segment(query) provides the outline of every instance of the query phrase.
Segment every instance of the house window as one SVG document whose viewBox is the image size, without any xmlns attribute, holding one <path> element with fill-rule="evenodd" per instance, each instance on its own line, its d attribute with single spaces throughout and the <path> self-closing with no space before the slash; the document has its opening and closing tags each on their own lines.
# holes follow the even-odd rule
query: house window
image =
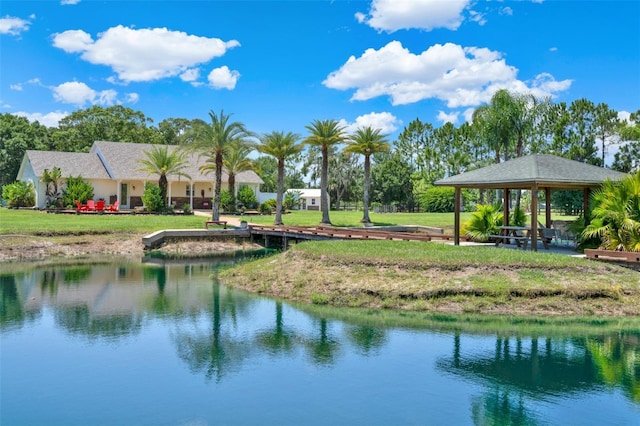
<svg viewBox="0 0 640 426">
<path fill-rule="evenodd" d="M 185 193 L 187 197 L 190 197 L 191 195 L 191 186 L 192 185 L 188 184 L 186 186 L 186 191 Z"/>
<path fill-rule="evenodd" d="M 314 198 L 311 199 L 311 204 L 314 205 L 316 204 L 316 199 Z"/>
</svg>

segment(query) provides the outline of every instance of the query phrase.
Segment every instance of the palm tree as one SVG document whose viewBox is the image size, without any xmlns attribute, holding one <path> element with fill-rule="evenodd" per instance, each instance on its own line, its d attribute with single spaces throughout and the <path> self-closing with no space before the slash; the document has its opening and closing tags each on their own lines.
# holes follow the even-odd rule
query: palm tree
<svg viewBox="0 0 640 426">
<path fill-rule="evenodd" d="M 344 151 L 351 153 L 360 154 L 364 156 L 364 180 L 363 203 L 363 218 L 361 222 L 366 224 L 371 223 L 369 216 L 369 200 L 370 178 L 370 158 L 372 154 L 389 151 L 390 147 L 385 135 L 380 133 L 382 129 L 376 129 L 369 126 L 357 129 L 354 135 L 349 138 L 349 142 Z"/>
<path fill-rule="evenodd" d="M 317 146 L 321 148 L 322 157 L 321 178 L 321 203 L 322 217 L 321 224 L 331 225 L 329 216 L 328 193 L 327 187 L 328 183 L 328 158 L 329 147 L 343 142 L 346 138 L 344 131 L 344 127 L 339 125 L 336 120 L 315 120 L 309 125 L 305 126 L 311 134 L 305 139 L 304 143 L 313 146 Z"/>
<path fill-rule="evenodd" d="M 594 205 L 591 223 L 582 231 L 582 236 L 587 239 L 595 237 L 600 238 L 602 247 L 611 250 L 640 251 L 640 171 L 618 182 L 610 181 L 605 181 L 600 189 L 594 191 L 593 196 Z"/>
<path fill-rule="evenodd" d="M 160 189 L 163 202 L 166 206 L 168 184 L 167 175 L 174 175 L 186 177 L 190 179 L 189 175 L 182 171 L 189 163 L 186 157 L 186 153 L 178 149 L 169 150 L 169 145 L 157 145 L 152 147 L 151 151 L 144 151 L 147 158 L 138 160 L 143 166 L 138 170 L 148 172 L 150 175 L 155 174 L 159 176 L 158 185 Z"/>
<path fill-rule="evenodd" d="M 232 144 L 252 135 L 241 122 L 230 122 L 231 114 L 225 115 L 222 110 L 219 115 L 210 110 L 209 115 L 211 120 L 210 124 L 203 125 L 196 127 L 192 142 L 189 145 L 189 149 L 199 152 L 203 155 L 209 157 L 212 161 L 215 172 L 214 197 L 214 201 L 212 207 L 212 220 L 216 221 L 219 219 L 222 173 L 224 157 Z"/>
<path fill-rule="evenodd" d="M 256 170 L 252 160 L 248 156 L 254 149 L 252 145 L 243 140 L 236 140 L 231 143 L 223 159 L 223 166 L 228 175 L 228 186 L 231 197 L 231 203 L 232 209 L 236 209 L 236 176 L 240 173 L 245 171 Z M 211 161 L 207 161 L 206 164 L 200 167 L 200 171 L 207 173 L 208 171 L 215 170 L 215 159 L 210 158 Z"/>
<path fill-rule="evenodd" d="M 298 143 L 300 136 L 290 132 L 286 133 L 276 131 L 263 135 L 260 139 L 260 143 L 257 147 L 258 151 L 264 154 L 274 157 L 277 161 L 277 171 L 278 175 L 277 180 L 276 213 L 274 223 L 276 225 L 282 225 L 283 196 L 284 188 L 285 161 L 289 157 L 296 155 L 302 151 L 303 145 Z"/>
</svg>

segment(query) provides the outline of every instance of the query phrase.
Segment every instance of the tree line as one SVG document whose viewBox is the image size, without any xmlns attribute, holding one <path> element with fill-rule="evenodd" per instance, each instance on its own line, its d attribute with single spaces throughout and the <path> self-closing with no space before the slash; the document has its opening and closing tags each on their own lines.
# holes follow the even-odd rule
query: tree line
<svg viewBox="0 0 640 426">
<path fill-rule="evenodd" d="M 477 108 L 471 121 L 458 126 L 449 123 L 436 127 L 417 118 L 406 126 L 395 141 L 390 142 L 380 129 L 362 128 L 350 135 L 334 120 L 315 120 L 305 127 L 308 134 L 303 136 L 284 131 L 275 131 L 265 135 L 257 135 L 249 131 L 243 123 L 233 121 L 230 114 L 209 112 L 209 121 L 199 119 L 169 118 L 154 125 L 153 120 L 142 113 L 120 105 L 105 108 L 97 106 L 73 112 L 52 128 L 9 114 L 0 114 L 0 186 L 14 182 L 26 149 L 79 152 L 87 152 L 95 140 L 121 141 L 169 145 L 182 145 L 206 154 L 211 171 L 217 173 L 223 169 L 246 168 L 249 153 L 256 149 L 260 155 L 250 161 L 263 180 L 262 192 L 279 192 L 278 188 L 320 187 L 322 194 L 329 194 L 332 205 L 321 205 L 323 223 L 329 223 L 329 207 L 340 208 L 343 202 L 356 203 L 364 209 L 375 203 L 397 206 L 408 211 L 425 205 L 425 199 L 435 180 L 498 162 L 533 153 L 548 153 L 603 167 L 606 154 L 615 144 L 619 147 L 610 168 L 630 173 L 640 168 L 640 110 L 633 113 L 628 121 L 620 121 L 617 112 L 604 103 L 596 104 L 586 99 L 577 99 L 570 104 L 499 90 L 490 102 Z M 251 142 L 238 157 L 227 146 L 215 148 L 221 137 Z M 484 202 L 484 194 L 480 192 L 478 202 Z M 362 221 L 369 220 L 366 211 Z"/>
</svg>

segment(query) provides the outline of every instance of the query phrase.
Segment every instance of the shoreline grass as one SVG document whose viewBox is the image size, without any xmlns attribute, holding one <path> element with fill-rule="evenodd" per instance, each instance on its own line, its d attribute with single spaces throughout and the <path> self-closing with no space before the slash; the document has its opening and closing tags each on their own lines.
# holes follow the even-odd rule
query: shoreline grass
<svg viewBox="0 0 640 426">
<path fill-rule="evenodd" d="M 482 247 L 456 247 L 439 243 L 422 243 L 398 241 L 318 241 L 299 244 L 276 256 L 244 262 L 220 273 L 223 283 L 252 292 L 293 301 L 318 305 L 425 312 L 504 314 L 509 315 L 589 315 L 640 316 L 640 274 L 618 266 L 560 255 Z"/>
</svg>

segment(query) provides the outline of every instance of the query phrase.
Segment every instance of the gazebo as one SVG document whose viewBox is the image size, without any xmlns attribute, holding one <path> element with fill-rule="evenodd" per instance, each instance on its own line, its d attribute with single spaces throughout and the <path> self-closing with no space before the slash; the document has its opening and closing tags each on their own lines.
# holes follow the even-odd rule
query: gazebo
<svg viewBox="0 0 640 426">
<path fill-rule="evenodd" d="M 598 187 L 606 180 L 619 180 L 625 178 L 627 174 L 552 155 L 536 154 L 518 158 L 438 180 L 433 184 L 440 186 L 453 186 L 455 190 L 455 205 L 454 236 L 455 244 L 459 246 L 460 238 L 461 188 L 498 189 L 503 190 L 505 225 L 508 225 L 510 190 L 531 190 L 531 250 L 537 251 L 538 227 L 538 191 L 544 190 L 548 206 L 551 195 L 551 190 L 584 190 L 584 213 L 588 212 L 588 202 L 591 189 Z M 551 208 L 546 208 L 545 226 L 551 227 Z"/>
</svg>

